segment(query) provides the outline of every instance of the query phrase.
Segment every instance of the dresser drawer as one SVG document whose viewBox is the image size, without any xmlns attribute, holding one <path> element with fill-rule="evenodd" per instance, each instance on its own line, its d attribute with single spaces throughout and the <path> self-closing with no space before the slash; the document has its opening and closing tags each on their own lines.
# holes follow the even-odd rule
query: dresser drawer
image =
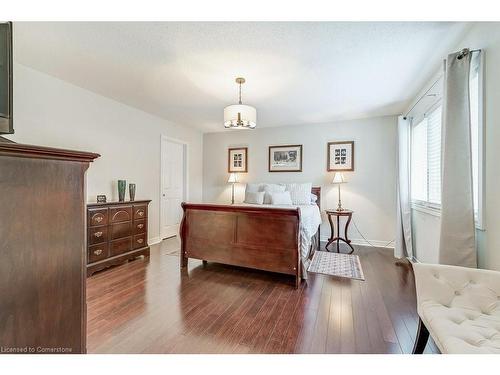
<svg viewBox="0 0 500 375">
<path fill-rule="evenodd" d="M 114 256 L 122 254 L 132 250 L 132 237 L 128 237 L 122 239 L 111 241 L 110 246 L 110 256 Z"/>
<path fill-rule="evenodd" d="M 147 205 L 142 204 L 140 205 L 135 205 L 133 206 L 134 214 L 134 220 L 139 219 L 146 218 L 147 216 Z"/>
<path fill-rule="evenodd" d="M 104 243 L 100 244 L 91 246 L 88 247 L 88 263 L 93 263 L 107 258 L 108 256 L 108 243 Z"/>
<path fill-rule="evenodd" d="M 97 208 L 95 209 L 89 209 L 88 212 L 88 226 L 94 226 L 107 225 L 108 223 L 108 209 L 106 208 Z"/>
<path fill-rule="evenodd" d="M 130 201 L 99 203 L 91 203 L 87 205 L 87 271 L 87 275 L 91 275 L 95 272 L 112 266 L 123 261 L 135 258 L 138 253 L 149 256 L 148 237 L 148 208 L 149 200 L 140 200 L 138 201 Z"/>
<path fill-rule="evenodd" d="M 101 226 L 97 227 L 93 227 L 88 229 L 88 245 L 92 245 L 108 241 L 108 227 L 106 226 Z"/>
<path fill-rule="evenodd" d="M 115 223 L 132 220 L 132 206 L 130 205 L 123 205 L 125 206 L 114 207 L 109 209 L 109 211 L 110 223 Z"/>
<path fill-rule="evenodd" d="M 132 224 L 131 220 L 126 222 L 111 224 L 110 227 L 111 235 L 111 239 L 113 240 L 121 238 L 128 237 L 132 235 Z"/>
<path fill-rule="evenodd" d="M 139 234 L 134 236 L 133 244 L 133 248 L 136 249 L 141 248 L 147 246 L 146 233 L 142 233 L 144 234 Z"/>
<path fill-rule="evenodd" d="M 146 220 L 142 219 L 143 220 L 134 220 L 133 229 L 134 234 L 138 234 L 145 233 L 147 229 L 147 224 Z"/>
</svg>

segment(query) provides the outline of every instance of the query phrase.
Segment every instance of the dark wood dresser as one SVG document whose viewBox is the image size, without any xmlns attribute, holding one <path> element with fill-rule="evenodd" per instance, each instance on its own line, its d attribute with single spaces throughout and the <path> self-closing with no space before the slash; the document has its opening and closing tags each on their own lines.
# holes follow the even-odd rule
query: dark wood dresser
<svg viewBox="0 0 500 375">
<path fill-rule="evenodd" d="M 88 241 L 87 273 L 88 277 L 95 272 L 139 256 L 149 256 L 150 252 L 148 244 L 148 205 L 151 200 L 138 200 L 136 201 L 87 204 L 87 237 Z"/>
<path fill-rule="evenodd" d="M 0 345 L 3 353 L 86 353 L 86 295 L 85 174 L 90 162 L 97 158 L 97 154 L 10 143 L 0 140 Z"/>
</svg>

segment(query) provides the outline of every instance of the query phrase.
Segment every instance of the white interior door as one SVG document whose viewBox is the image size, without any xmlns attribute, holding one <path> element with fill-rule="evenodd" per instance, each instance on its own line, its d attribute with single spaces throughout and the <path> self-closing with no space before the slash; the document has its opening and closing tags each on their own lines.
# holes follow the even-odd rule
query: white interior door
<svg viewBox="0 0 500 375">
<path fill-rule="evenodd" d="M 186 163 L 185 151 L 186 145 L 179 142 L 173 141 L 162 135 L 161 146 L 161 176 L 162 180 L 161 189 L 161 234 L 162 238 L 172 237 L 179 233 L 179 227 L 182 217 L 182 211 L 181 204 L 185 197 L 185 183 Z"/>
</svg>

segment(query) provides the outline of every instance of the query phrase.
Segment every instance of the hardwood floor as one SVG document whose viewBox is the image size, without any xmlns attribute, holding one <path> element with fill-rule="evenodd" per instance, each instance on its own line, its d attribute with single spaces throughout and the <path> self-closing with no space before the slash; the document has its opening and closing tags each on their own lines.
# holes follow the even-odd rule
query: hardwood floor
<svg viewBox="0 0 500 375">
<path fill-rule="evenodd" d="M 293 277 L 209 263 L 204 266 L 201 262 L 190 260 L 188 272 L 180 272 L 177 251 L 178 244 L 175 238 L 151 247 L 151 260 L 141 259 L 95 274 L 87 281 L 88 331 L 87 348 L 89 353 L 410 353 L 417 329 L 417 318 L 413 275 L 409 263 L 392 258 L 392 250 L 357 246 L 355 253 L 360 256 L 366 282 L 313 274 L 295 290 Z M 431 341 L 426 348 L 427 354 L 438 350 Z"/>
</svg>

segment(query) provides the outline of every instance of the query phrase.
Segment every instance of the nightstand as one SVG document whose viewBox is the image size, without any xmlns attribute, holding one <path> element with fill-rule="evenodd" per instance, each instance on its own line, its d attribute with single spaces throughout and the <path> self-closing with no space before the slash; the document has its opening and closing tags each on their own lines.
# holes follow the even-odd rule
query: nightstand
<svg viewBox="0 0 500 375">
<path fill-rule="evenodd" d="M 328 215 L 328 219 L 330 224 L 331 232 L 331 236 L 328 241 L 325 247 L 326 250 L 329 251 L 328 246 L 332 243 L 336 241 L 336 251 L 339 252 L 339 244 L 341 240 L 351 248 L 350 255 L 354 250 L 353 246 L 349 243 L 351 242 L 348 238 L 348 229 L 350 222 L 352 219 L 353 210 L 344 209 L 340 211 L 338 210 L 326 210 L 326 214 Z M 347 219 L 344 229 L 344 238 L 340 237 L 340 217 L 344 216 L 348 218 Z M 337 236 L 335 236 L 335 228 L 331 217 L 336 217 L 337 227 Z"/>
</svg>

